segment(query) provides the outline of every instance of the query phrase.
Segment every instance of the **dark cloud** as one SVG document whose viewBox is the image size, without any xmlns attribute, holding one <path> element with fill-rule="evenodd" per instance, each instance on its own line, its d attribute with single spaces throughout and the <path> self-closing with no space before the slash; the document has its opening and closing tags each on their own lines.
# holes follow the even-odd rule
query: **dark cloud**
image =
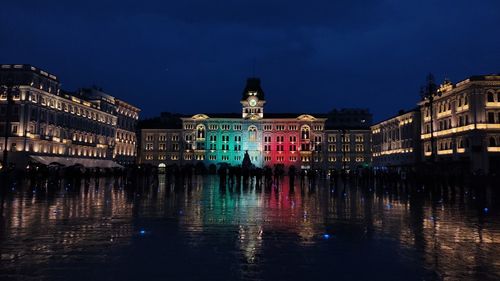
<svg viewBox="0 0 500 281">
<path fill-rule="evenodd" d="M 498 31 L 500 2 L 496 1 L 403 1 L 390 0 L 370 1 L 235 1 L 77 1 L 7 1 L 0 10 L 0 63 L 31 63 L 57 74 L 68 89 L 97 84 L 143 108 L 145 115 L 151 116 L 163 110 L 184 112 L 239 111 L 238 99 L 246 77 L 255 73 L 261 77 L 267 93 L 269 111 L 325 111 L 333 107 L 352 106 L 371 107 L 378 119 L 391 115 L 399 109 L 414 106 L 418 96 L 418 90 L 427 72 L 434 71 L 439 79 L 446 77 L 456 81 L 469 75 L 499 72 L 500 53 Z"/>
</svg>

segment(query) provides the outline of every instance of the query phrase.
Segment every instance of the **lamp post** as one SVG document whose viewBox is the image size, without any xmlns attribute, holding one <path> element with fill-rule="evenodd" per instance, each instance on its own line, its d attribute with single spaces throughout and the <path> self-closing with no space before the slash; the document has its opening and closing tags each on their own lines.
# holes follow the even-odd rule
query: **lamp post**
<svg viewBox="0 0 500 281">
<path fill-rule="evenodd" d="M 434 125 L 434 102 L 435 98 L 441 96 L 441 93 L 437 91 L 437 86 L 434 81 L 434 76 L 430 73 L 427 77 L 427 81 L 425 86 L 421 88 L 421 98 L 425 101 L 424 106 L 429 107 L 430 119 L 430 137 L 431 153 L 430 160 L 434 164 L 436 151 L 435 150 Z M 425 126 L 425 121 L 424 124 Z"/>
</svg>

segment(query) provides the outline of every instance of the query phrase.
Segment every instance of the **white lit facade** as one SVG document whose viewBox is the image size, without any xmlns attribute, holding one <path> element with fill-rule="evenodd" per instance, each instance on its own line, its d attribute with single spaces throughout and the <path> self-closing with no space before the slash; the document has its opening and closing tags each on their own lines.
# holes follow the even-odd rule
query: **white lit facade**
<svg viewBox="0 0 500 281">
<path fill-rule="evenodd" d="M 373 166 L 377 168 L 391 168 L 412 167 L 419 163 L 421 158 L 420 129 L 420 110 L 416 109 L 411 111 L 402 113 L 396 116 L 380 122 L 371 126 L 372 136 Z"/>
<path fill-rule="evenodd" d="M 438 163 L 447 163 L 450 169 L 456 166 L 480 173 L 498 172 L 500 168 L 500 75 L 484 75 L 471 77 L 456 84 L 446 82 L 439 87 L 438 94 L 433 103 L 433 115 L 431 119 L 430 103 L 423 101 L 419 103 L 421 107 L 421 136 L 423 147 L 423 156 L 426 161 L 433 159 Z M 433 124 L 434 146 L 431 140 L 431 120 Z"/>
<path fill-rule="evenodd" d="M 53 162 L 61 164 L 71 163 L 76 164 L 83 163 L 87 165 L 92 162 L 95 166 L 114 167 L 116 149 L 121 149 L 132 156 L 135 152 L 135 129 L 127 128 L 127 137 L 130 142 L 123 145 L 117 139 L 117 132 L 121 132 L 118 125 L 123 117 L 116 112 L 117 107 L 113 100 L 95 97 L 89 98 L 81 93 L 71 93 L 62 91 L 57 77 L 44 71 L 29 65 L 0 65 L 0 85 L 14 85 L 13 98 L 10 108 L 10 125 L 7 129 L 8 137 L 7 147 L 8 153 L 8 161 L 22 167 L 31 161 Z M 0 95 L 0 154 L 4 152 L 7 114 L 7 93 L 4 89 Z M 131 113 L 126 113 L 131 119 L 138 120 L 138 109 L 132 107 Z M 79 161 L 84 159 L 102 160 L 104 161 Z"/>
</svg>

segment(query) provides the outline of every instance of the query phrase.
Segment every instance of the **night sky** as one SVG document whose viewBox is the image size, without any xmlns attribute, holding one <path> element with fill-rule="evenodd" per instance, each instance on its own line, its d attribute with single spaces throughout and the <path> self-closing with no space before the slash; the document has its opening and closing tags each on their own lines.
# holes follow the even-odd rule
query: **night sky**
<svg viewBox="0 0 500 281">
<path fill-rule="evenodd" d="M 185 113 L 240 112 L 239 102 L 246 78 L 254 75 L 261 78 L 267 101 L 266 112 L 326 112 L 335 107 L 369 107 L 378 121 L 394 114 L 400 109 L 414 107 L 419 98 L 419 89 L 429 72 L 433 72 L 440 83 L 445 77 L 456 83 L 470 75 L 500 73 L 500 1 L 444 1 L 430 0 L 408 1 L 395 0 L 379 1 L 297 1 L 293 0 L 173 1 L 105 1 L 55 1 L 3 0 L 0 6 L 0 63 L 19 63 L 32 64 L 58 76 L 66 90 L 72 90 L 86 86 L 97 85 L 112 94 L 142 108 L 142 116 L 150 117 L 165 111 Z"/>
</svg>

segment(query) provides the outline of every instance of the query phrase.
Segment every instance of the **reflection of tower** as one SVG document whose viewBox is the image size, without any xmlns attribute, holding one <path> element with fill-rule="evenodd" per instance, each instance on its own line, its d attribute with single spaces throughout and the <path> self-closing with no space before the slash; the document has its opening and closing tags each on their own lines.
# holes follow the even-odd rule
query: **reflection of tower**
<svg viewBox="0 0 500 281">
<path fill-rule="evenodd" d="M 260 78 L 248 78 L 247 83 L 245 87 L 241 101 L 242 107 L 242 118 L 247 119 L 257 120 L 263 118 L 265 100 L 264 93 L 260 85 Z"/>
</svg>

